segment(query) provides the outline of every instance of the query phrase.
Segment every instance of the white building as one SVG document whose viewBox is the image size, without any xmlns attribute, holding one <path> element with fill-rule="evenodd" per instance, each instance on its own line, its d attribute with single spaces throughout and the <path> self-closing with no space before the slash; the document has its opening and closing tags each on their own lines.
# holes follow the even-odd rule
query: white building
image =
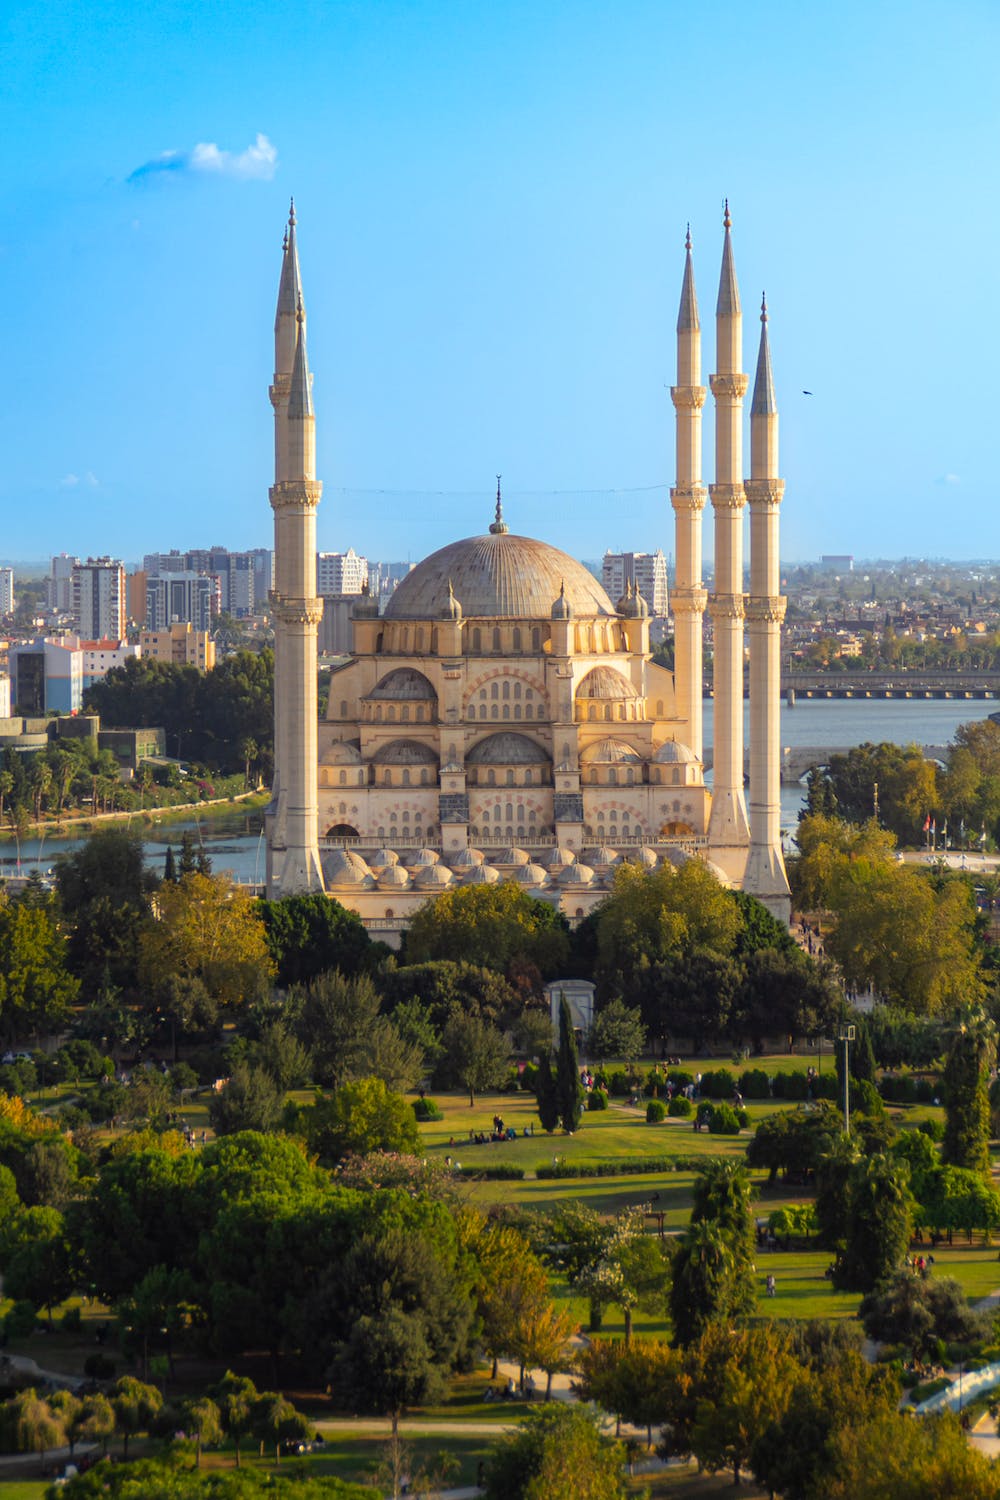
<svg viewBox="0 0 1000 1500">
<path fill-rule="evenodd" d="M 73 608 L 73 570 L 80 564 L 77 557 L 63 553 L 57 556 L 52 557 L 50 575 L 47 581 L 47 603 L 49 608 L 61 614 L 69 615 Z"/>
<path fill-rule="evenodd" d="M 317 554 L 317 593 L 320 597 L 331 596 L 359 595 L 368 582 L 369 572 L 367 559 L 355 553 L 352 547 L 345 553 L 329 552 Z"/>
<path fill-rule="evenodd" d="M 625 595 L 629 587 L 637 587 L 648 607 L 652 618 L 665 618 L 668 611 L 668 582 L 666 561 L 661 548 L 652 553 L 636 552 L 617 553 L 605 552 L 602 566 L 602 582 L 605 590 L 613 600 Z"/>
<path fill-rule="evenodd" d="M 85 563 L 75 562 L 72 571 L 72 609 L 76 633 L 82 638 L 90 640 L 122 639 L 126 632 L 125 571 L 121 561 L 106 556 L 95 559 L 89 557 Z"/>
<path fill-rule="evenodd" d="M 173 571 L 146 580 L 146 628 L 151 631 L 165 631 L 173 622 L 190 623 L 196 631 L 206 632 L 210 630 L 217 581 L 209 575 L 192 571 Z"/>
<path fill-rule="evenodd" d="M 6 615 L 12 613 L 14 609 L 14 572 L 12 568 L 4 567 L 0 569 L 0 615 Z"/>
</svg>

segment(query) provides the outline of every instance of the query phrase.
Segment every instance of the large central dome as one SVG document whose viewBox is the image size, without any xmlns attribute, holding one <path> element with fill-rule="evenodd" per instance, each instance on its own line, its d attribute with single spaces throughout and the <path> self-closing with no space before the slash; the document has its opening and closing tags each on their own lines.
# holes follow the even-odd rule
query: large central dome
<svg viewBox="0 0 1000 1500">
<path fill-rule="evenodd" d="M 562 588 L 575 616 L 614 616 L 616 611 L 604 589 L 581 563 L 554 547 L 533 539 L 500 532 L 461 540 L 444 547 L 421 562 L 397 587 L 384 611 L 387 618 L 428 620 L 440 617 L 448 608 L 451 587 L 465 617 L 547 619 Z"/>
</svg>

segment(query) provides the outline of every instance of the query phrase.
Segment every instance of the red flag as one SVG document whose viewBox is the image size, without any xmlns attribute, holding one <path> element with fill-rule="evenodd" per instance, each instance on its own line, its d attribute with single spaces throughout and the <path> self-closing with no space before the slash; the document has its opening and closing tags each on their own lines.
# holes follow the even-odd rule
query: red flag
<svg viewBox="0 0 1000 1500">
<path fill-rule="evenodd" d="M 931 821 L 930 814 L 925 816 L 925 821 L 923 826 L 923 830 L 925 833 L 929 831 L 931 826 Z"/>
</svg>

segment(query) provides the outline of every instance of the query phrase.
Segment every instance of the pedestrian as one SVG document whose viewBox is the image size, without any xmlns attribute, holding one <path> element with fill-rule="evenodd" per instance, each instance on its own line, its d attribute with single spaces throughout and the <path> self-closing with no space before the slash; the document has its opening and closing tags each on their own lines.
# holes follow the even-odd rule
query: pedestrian
<svg viewBox="0 0 1000 1500">
<path fill-rule="evenodd" d="M 776 1291 L 776 1280 L 774 1274 L 768 1274 L 766 1278 L 766 1286 L 767 1296 L 774 1298 Z"/>
</svg>

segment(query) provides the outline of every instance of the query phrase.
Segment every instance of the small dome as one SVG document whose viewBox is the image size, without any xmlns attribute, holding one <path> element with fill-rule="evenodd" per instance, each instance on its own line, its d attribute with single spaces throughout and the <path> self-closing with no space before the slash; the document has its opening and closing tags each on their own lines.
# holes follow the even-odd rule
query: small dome
<svg viewBox="0 0 1000 1500">
<path fill-rule="evenodd" d="M 336 850 L 322 861 L 325 881 L 328 887 L 353 887 L 370 886 L 375 882 L 371 870 L 364 860 L 352 850 Z"/>
<path fill-rule="evenodd" d="M 425 847 L 420 849 L 410 858 L 406 860 L 407 867 L 414 868 L 433 866 L 439 863 L 440 857 L 437 851 Z"/>
<path fill-rule="evenodd" d="M 414 877 L 415 884 L 421 888 L 432 887 L 444 888 L 453 882 L 454 877 L 449 869 L 442 864 L 423 865 L 418 869 Z"/>
<path fill-rule="evenodd" d="M 617 602 L 617 612 L 625 618 L 646 618 L 649 614 L 649 607 L 637 586 L 633 583 L 629 583 L 624 594 Z"/>
<path fill-rule="evenodd" d="M 518 867 L 513 877 L 515 881 L 521 884 L 533 886 L 540 886 L 546 883 L 548 878 L 546 870 L 536 863 L 529 862 Z"/>
<path fill-rule="evenodd" d="M 327 766 L 350 765 L 358 765 L 362 763 L 362 759 L 357 741 L 336 741 L 329 745 L 321 757 L 321 764 Z"/>
<path fill-rule="evenodd" d="M 572 606 L 566 595 L 564 581 L 560 589 L 560 593 L 552 605 L 551 616 L 552 620 L 569 620 L 572 615 Z"/>
<path fill-rule="evenodd" d="M 567 867 L 555 877 L 560 885 L 589 885 L 595 881 L 595 872 L 590 866 L 579 863 Z"/>
<path fill-rule="evenodd" d="M 534 741 L 523 734 L 507 732 L 490 734 L 471 748 L 466 755 L 466 764 L 510 765 L 548 763 L 549 758 L 545 750 Z"/>
<path fill-rule="evenodd" d="M 652 759 L 655 764 L 697 763 L 697 758 L 689 747 L 673 739 L 664 742 L 655 752 Z"/>
<path fill-rule="evenodd" d="M 633 700 L 639 697 L 637 690 L 624 674 L 611 666 L 602 665 L 592 669 L 582 680 L 577 690 L 577 698 L 600 700 Z"/>
<path fill-rule="evenodd" d="M 394 850 L 386 848 L 378 851 L 373 855 L 369 857 L 368 864 L 375 871 L 397 865 L 399 861 L 399 856 Z"/>
<path fill-rule="evenodd" d="M 586 747 L 581 754 L 581 762 L 588 764 L 625 764 L 638 765 L 642 764 L 643 758 L 640 753 L 622 740 L 607 738 Z"/>
<path fill-rule="evenodd" d="M 400 668 L 392 671 L 383 677 L 367 697 L 372 700 L 415 701 L 426 701 L 436 699 L 436 693 L 430 681 L 420 672 L 411 668 Z"/>
<path fill-rule="evenodd" d="M 591 863 L 595 868 L 608 867 L 620 862 L 621 857 L 619 853 L 610 847 L 602 846 L 590 852 Z"/>
<path fill-rule="evenodd" d="M 407 871 L 401 864 L 390 864 L 377 873 L 377 883 L 380 888 L 401 888 L 410 884 L 410 877 Z"/>
<path fill-rule="evenodd" d="M 367 579 L 362 587 L 362 592 L 355 600 L 351 607 L 351 618 L 376 618 L 379 614 L 379 601 L 377 596 L 371 595 Z"/>
<path fill-rule="evenodd" d="M 450 578 L 448 584 L 448 596 L 440 612 L 440 619 L 457 622 L 462 620 L 462 607 L 454 593 Z"/>
<path fill-rule="evenodd" d="M 425 743 L 411 739 L 397 739 L 379 747 L 372 757 L 373 763 L 381 765 L 436 765 L 437 758 L 433 748 Z"/>
<path fill-rule="evenodd" d="M 655 869 L 659 863 L 659 856 L 656 850 L 648 846 L 644 846 L 629 856 L 630 861 L 650 870 Z"/>
<path fill-rule="evenodd" d="M 467 847 L 446 858 L 448 864 L 454 871 L 464 871 L 482 865 L 485 859 L 483 852 L 471 847 Z"/>
<path fill-rule="evenodd" d="M 539 856 L 538 863 L 549 869 L 559 869 L 574 864 L 576 860 L 576 853 L 571 849 L 559 846 L 548 850 Z"/>
<path fill-rule="evenodd" d="M 516 866 L 528 864 L 530 858 L 529 854 L 524 850 L 514 847 L 509 847 L 494 857 L 493 863 L 498 866 Z"/>
<path fill-rule="evenodd" d="M 464 877 L 464 883 L 470 885 L 490 884 L 497 883 L 500 878 L 499 872 L 493 866 L 485 864 L 472 867 Z"/>
</svg>

